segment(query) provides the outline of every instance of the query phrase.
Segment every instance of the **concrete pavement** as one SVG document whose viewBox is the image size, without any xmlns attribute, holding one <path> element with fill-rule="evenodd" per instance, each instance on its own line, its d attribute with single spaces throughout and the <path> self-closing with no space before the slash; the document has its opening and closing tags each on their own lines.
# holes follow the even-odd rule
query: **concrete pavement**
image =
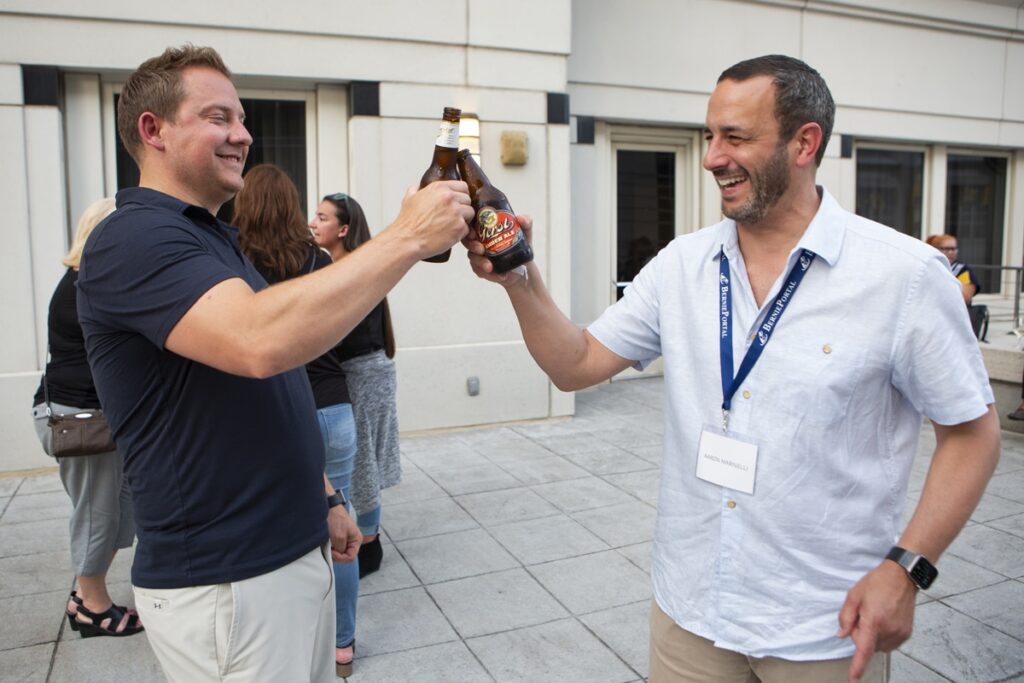
<svg viewBox="0 0 1024 683">
<path fill-rule="evenodd" d="M 495 681 L 621 683 L 643 680 L 647 673 L 648 568 L 662 443 L 661 378 L 617 382 L 578 394 L 575 419 L 419 435 L 403 438 L 405 481 L 385 494 L 383 569 L 361 582 L 354 683 Z M 940 563 L 941 576 L 929 594 L 920 598 L 913 637 L 893 658 L 893 681 L 900 683 L 1024 681 L 1024 436 L 1003 432 L 1003 459 L 978 511 Z M 71 582 L 67 546 L 68 501 L 53 472 L 0 480 L 0 681 L 70 682 L 164 680 L 144 637 L 81 639 L 67 628 L 61 615 Z M 934 441 L 930 427 L 923 429 L 910 489 L 911 503 L 921 491 Z M 111 594 L 120 602 L 132 602 L 128 576 L 130 552 L 117 557 L 110 575 Z"/>
</svg>

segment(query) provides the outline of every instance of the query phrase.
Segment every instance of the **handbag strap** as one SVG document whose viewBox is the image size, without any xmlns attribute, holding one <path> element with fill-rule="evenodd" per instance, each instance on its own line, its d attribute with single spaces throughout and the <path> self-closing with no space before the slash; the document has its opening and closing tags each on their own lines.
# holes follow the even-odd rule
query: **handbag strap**
<svg viewBox="0 0 1024 683">
<path fill-rule="evenodd" d="M 44 400 L 46 407 L 46 414 L 49 419 L 53 416 L 48 391 L 48 385 L 46 379 L 46 368 L 44 364 L 42 380 L 44 395 Z M 48 348 L 47 365 L 50 357 L 50 348 L 48 343 Z"/>
<path fill-rule="evenodd" d="M 318 252 L 318 246 L 314 243 L 310 245 L 312 249 L 311 259 L 307 274 L 314 272 L 316 264 Z"/>
</svg>

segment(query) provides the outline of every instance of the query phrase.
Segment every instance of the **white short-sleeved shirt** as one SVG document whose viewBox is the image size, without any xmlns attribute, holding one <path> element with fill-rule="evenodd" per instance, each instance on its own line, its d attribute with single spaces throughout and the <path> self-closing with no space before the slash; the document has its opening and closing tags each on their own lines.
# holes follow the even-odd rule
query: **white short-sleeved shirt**
<svg viewBox="0 0 1024 683">
<path fill-rule="evenodd" d="M 820 207 L 760 310 L 755 305 L 732 219 L 674 240 L 643 269 L 621 299 L 588 328 L 608 350 L 643 365 L 662 355 L 665 375 L 665 449 L 652 563 L 652 583 L 657 604 L 682 627 L 723 647 L 749 655 L 815 661 L 852 655 L 853 643 L 836 637 L 838 614 L 849 588 L 881 561 L 898 536 L 911 464 L 917 449 L 922 414 L 942 425 L 959 424 L 982 416 L 994 399 L 958 285 L 941 253 L 916 240 L 843 210 L 823 188 Z M 753 370 L 733 397 L 729 428 L 759 445 L 754 493 L 749 495 L 695 478 L 698 439 L 704 426 L 722 424 L 719 334 L 719 266 L 723 248 L 731 266 L 734 356 L 737 368 L 751 338 L 803 248 L 817 255 Z"/>
</svg>

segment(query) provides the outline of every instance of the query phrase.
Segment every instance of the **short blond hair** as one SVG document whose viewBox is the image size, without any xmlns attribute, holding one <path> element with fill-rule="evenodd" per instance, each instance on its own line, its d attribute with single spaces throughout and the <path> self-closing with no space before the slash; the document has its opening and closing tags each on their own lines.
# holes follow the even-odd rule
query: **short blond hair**
<svg viewBox="0 0 1024 683">
<path fill-rule="evenodd" d="M 119 135 L 126 149 L 136 162 L 140 163 L 142 142 L 138 132 L 138 120 L 143 113 L 150 112 L 173 123 L 179 107 L 186 95 L 182 82 L 182 72 L 189 67 L 204 67 L 214 69 L 230 79 L 231 73 L 218 53 L 212 48 L 187 44 L 179 48 L 169 47 L 159 56 L 146 60 L 127 79 L 119 96 L 117 108 L 117 124 Z"/>
<path fill-rule="evenodd" d="M 80 265 L 83 249 L 88 238 L 95 227 L 115 209 L 115 200 L 111 198 L 103 198 L 95 202 L 85 209 L 78 222 L 76 232 L 71 247 L 62 262 L 66 266 L 77 269 Z"/>
</svg>

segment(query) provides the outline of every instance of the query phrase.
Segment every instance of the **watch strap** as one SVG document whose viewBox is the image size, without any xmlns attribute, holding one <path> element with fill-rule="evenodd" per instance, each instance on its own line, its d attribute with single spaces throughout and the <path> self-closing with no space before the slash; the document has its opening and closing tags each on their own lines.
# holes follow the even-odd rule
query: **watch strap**
<svg viewBox="0 0 1024 683">
<path fill-rule="evenodd" d="M 885 558 L 894 561 L 904 569 L 913 583 L 920 589 L 927 590 L 938 576 L 938 571 L 935 567 L 925 556 L 914 553 L 898 546 L 893 546 Z"/>
<path fill-rule="evenodd" d="M 336 489 L 335 492 L 327 497 L 328 508 L 332 508 L 340 505 L 347 507 L 348 502 L 344 494 L 340 489 Z"/>
</svg>

